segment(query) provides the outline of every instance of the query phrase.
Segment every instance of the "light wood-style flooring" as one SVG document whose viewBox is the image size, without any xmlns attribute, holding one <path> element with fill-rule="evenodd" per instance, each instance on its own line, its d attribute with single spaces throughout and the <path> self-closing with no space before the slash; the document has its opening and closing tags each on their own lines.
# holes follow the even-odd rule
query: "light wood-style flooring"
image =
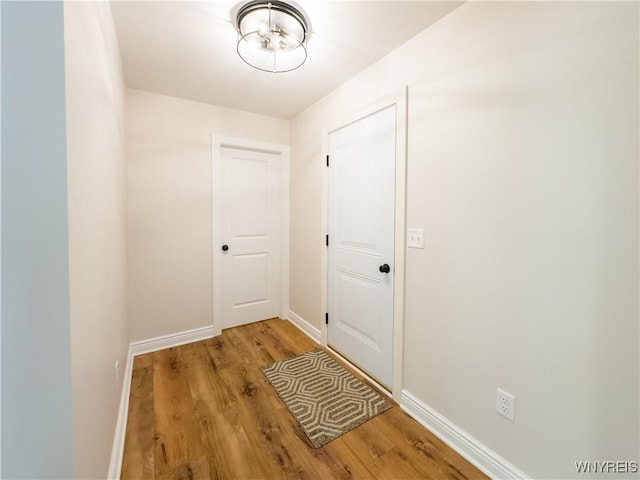
<svg viewBox="0 0 640 480">
<path fill-rule="evenodd" d="M 483 479 L 488 478 L 396 406 L 317 450 L 308 445 L 305 435 L 259 369 L 265 365 L 317 348 L 316 344 L 286 320 L 274 319 L 223 331 L 219 337 L 136 357 L 134 362 L 122 474 L 122 479 L 323 479 Z"/>
</svg>

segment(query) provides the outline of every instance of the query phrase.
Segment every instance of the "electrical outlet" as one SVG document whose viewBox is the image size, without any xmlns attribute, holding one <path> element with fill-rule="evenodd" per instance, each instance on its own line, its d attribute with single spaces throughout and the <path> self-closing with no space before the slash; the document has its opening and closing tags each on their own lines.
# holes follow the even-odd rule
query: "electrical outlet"
<svg viewBox="0 0 640 480">
<path fill-rule="evenodd" d="M 417 248 L 424 249 L 424 229 L 408 229 L 407 234 L 407 244 L 408 248 Z"/>
<path fill-rule="evenodd" d="M 507 392 L 504 391 L 498 388 L 496 398 L 496 412 L 514 422 L 515 408 L 515 397 Z"/>
<path fill-rule="evenodd" d="M 115 362 L 115 384 L 117 388 L 119 384 L 119 362 L 117 359 Z"/>
</svg>

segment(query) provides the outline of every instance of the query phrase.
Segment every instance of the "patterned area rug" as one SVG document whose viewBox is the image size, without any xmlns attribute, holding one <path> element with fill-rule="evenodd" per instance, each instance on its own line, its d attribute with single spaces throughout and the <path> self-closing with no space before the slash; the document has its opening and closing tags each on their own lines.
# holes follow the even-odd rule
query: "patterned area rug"
<svg viewBox="0 0 640 480">
<path fill-rule="evenodd" d="M 317 349 L 299 356 L 284 360 L 262 368 L 264 374 L 303 429 L 313 446 L 318 448 L 390 408 L 390 404 L 380 395 L 346 370 L 322 350 Z"/>
</svg>

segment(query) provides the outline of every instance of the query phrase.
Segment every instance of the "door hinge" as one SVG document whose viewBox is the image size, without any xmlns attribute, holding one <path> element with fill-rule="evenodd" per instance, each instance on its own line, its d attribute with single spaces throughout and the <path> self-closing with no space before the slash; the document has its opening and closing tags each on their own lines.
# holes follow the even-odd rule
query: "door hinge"
<svg viewBox="0 0 640 480">
<path fill-rule="evenodd" d="M 326 155 L 326 166 L 329 167 L 329 155 Z"/>
<path fill-rule="evenodd" d="M 327 237 L 325 238 L 326 244 L 326 246 L 329 246 L 329 236 L 328 234 L 324 237 Z"/>
<path fill-rule="evenodd" d="M 327 324 L 328 326 L 329 320 L 329 315 L 327 312 L 325 315 L 325 324 Z"/>
</svg>

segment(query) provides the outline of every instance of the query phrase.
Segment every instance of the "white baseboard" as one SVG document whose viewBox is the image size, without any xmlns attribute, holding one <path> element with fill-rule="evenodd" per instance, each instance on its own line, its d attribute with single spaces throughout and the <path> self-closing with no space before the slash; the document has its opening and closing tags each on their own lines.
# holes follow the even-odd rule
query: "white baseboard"
<svg viewBox="0 0 640 480">
<path fill-rule="evenodd" d="M 306 334 L 314 341 L 319 344 L 321 343 L 321 334 L 320 330 L 315 327 L 298 315 L 290 310 L 289 310 L 287 319 L 291 322 Z"/>
<path fill-rule="evenodd" d="M 181 345 L 211 338 L 214 336 L 214 326 L 207 326 L 200 328 L 139 341 L 131 343 L 132 352 L 134 357 L 140 355 Z"/>
<path fill-rule="evenodd" d="M 443 416 L 406 390 L 402 390 L 400 407 L 415 419 L 488 476 L 494 479 L 511 479 L 518 480 L 532 478 L 523 472 Z"/>
<path fill-rule="evenodd" d="M 117 422 L 109 467 L 108 478 L 112 480 L 120 479 L 124 449 L 132 375 L 134 357 L 140 355 L 214 337 L 214 326 L 208 326 L 191 330 L 135 342 L 132 342 L 129 346 L 124 377 Z"/>
<path fill-rule="evenodd" d="M 117 420 L 108 474 L 108 479 L 112 480 L 116 480 L 120 479 L 124 449 L 125 438 L 128 414 L 128 410 L 131 386 L 133 363 L 132 347 L 130 345 L 128 350 L 122 388 L 120 403 Z"/>
</svg>

